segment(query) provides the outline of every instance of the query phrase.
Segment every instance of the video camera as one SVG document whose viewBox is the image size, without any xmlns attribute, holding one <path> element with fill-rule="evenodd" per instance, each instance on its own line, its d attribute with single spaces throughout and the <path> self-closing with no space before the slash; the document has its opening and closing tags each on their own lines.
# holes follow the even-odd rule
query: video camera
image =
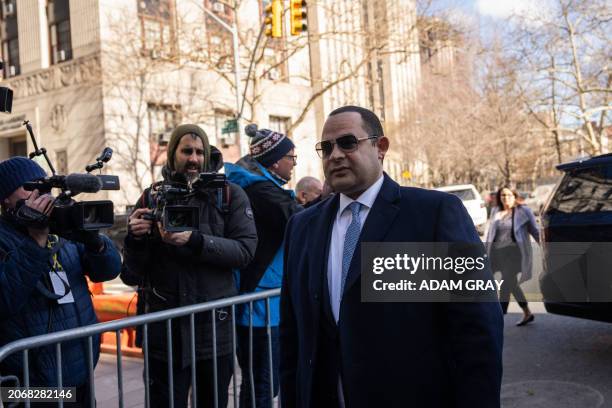
<svg viewBox="0 0 612 408">
<path fill-rule="evenodd" d="M 53 203 L 53 209 L 49 217 L 48 222 L 51 232 L 61 236 L 74 231 L 95 231 L 114 226 L 114 206 L 112 201 L 108 200 L 86 201 L 77 202 L 71 198 L 81 193 L 95 193 L 101 190 L 120 190 L 119 177 L 111 175 L 95 175 L 88 173 L 95 169 L 100 169 L 112 158 L 112 149 L 106 147 L 100 156 L 96 159 L 96 163 L 86 167 L 87 173 L 77 173 L 66 175 L 57 175 L 47 156 L 44 148 L 39 149 L 36 143 L 30 123 L 26 121 L 24 124 L 29 132 L 36 150 L 29 155 L 31 159 L 39 154 L 44 156 L 53 174 L 54 175 L 25 183 L 22 188 L 29 191 L 37 190 L 42 194 L 50 193 L 53 188 L 59 188 L 61 192 Z M 22 221 L 27 223 L 27 219 Z"/>
<path fill-rule="evenodd" d="M 102 169 L 103 165 L 111 159 L 113 151 L 107 147 L 97 159 L 95 164 L 86 166 L 87 173 L 81 174 L 57 175 L 55 170 L 49 159 L 45 148 L 39 148 L 33 133 L 30 123 L 26 120 L 23 124 L 26 128 L 31 138 L 35 151 L 29 154 L 30 159 L 43 155 L 53 175 L 23 184 L 24 189 L 30 191 L 37 190 L 42 194 L 50 193 L 53 188 L 57 188 L 62 191 L 53 203 L 53 210 L 48 218 L 42 214 L 25 206 L 23 202 L 19 203 L 15 213 L 17 220 L 25 225 L 41 227 L 48 225 L 52 233 L 62 235 L 78 231 L 90 231 L 113 227 L 114 221 L 114 209 L 112 201 L 106 200 L 76 202 L 71 198 L 80 193 L 95 193 L 101 190 L 120 190 L 119 177 L 110 175 L 94 175 L 89 173 L 96 169 Z M 0 112 L 11 113 L 13 92 L 10 88 L 0 87 Z M 3 64 L 0 60 L 0 70 Z"/>
<path fill-rule="evenodd" d="M 228 185 L 224 174 L 214 173 L 201 173 L 196 181 L 190 184 L 172 183 L 164 181 L 153 184 L 150 194 L 149 208 L 153 210 L 153 214 L 145 214 L 143 218 L 162 223 L 166 231 L 173 232 L 198 231 L 200 226 L 200 207 L 189 205 L 189 201 L 192 197 L 204 194 L 216 193 L 216 200 L 223 212 L 227 210 Z"/>
</svg>

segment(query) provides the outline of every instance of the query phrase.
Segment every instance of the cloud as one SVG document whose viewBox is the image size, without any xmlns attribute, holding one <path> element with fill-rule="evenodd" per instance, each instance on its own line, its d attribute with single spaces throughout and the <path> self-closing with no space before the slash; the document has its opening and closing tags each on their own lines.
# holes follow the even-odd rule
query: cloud
<svg viewBox="0 0 612 408">
<path fill-rule="evenodd" d="M 445 18 L 455 27 L 459 28 L 463 31 L 472 31 L 477 29 L 478 25 L 478 21 L 477 16 L 463 9 L 457 8 L 449 8 L 446 12 Z"/>
<path fill-rule="evenodd" d="M 554 21 L 557 16 L 557 5 L 551 0 L 540 0 L 536 1 L 530 0 L 476 0 L 475 7 L 478 12 L 481 16 L 488 17 L 490 21 L 494 26 L 498 26 L 497 21 L 502 19 L 510 22 L 511 26 L 534 30 L 539 30 L 544 26 Z"/>
<path fill-rule="evenodd" d="M 515 16 L 527 20 L 537 20 L 545 18 L 551 11 L 550 1 L 542 0 L 535 1 L 531 0 L 477 0 L 476 5 L 476 10 L 482 15 L 501 19 Z"/>
</svg>

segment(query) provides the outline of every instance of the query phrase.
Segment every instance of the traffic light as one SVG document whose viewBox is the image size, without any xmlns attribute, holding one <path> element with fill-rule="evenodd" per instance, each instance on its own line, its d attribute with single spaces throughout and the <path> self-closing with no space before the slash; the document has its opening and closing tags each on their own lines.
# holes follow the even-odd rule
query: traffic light
<svg viewBox="0 0 612 408">
<path fill-rule="evenodd" d="M 264 21 L 266 26 L 265 31 L 266 36 L 276 38 L 282 37 L 282 15 L 283 9 L 282 0 L 271 0 L 265 7 L 265 17 Z"/>
<path fill-rule="evenodd" d="M 306 1 L 304 0 L 290 0 L 290 17 L 291 35 L 298 35 L 303 32 L 307 31 L 307 26 L 305 23 L 306 18 L 307 20 Z"/>
</svg>

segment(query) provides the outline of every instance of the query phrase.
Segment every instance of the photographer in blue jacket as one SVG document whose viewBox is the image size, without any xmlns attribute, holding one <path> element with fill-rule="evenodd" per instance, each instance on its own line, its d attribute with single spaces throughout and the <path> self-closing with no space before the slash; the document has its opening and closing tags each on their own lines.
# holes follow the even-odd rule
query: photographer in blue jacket
<svg viewBox="0 0 612 408">
<path fill-rule="evenodd" d="M 23 184 L 46 176 L 44 170 L 35 162 L 24 157 L 13 157 L 0 163 L 0 200 L 2 212 L 0 218 L 0 329 L 0 347 L 15 340 L 95 324 L 97 321 L 85 276 L 94 282 L 108 281 L 118 276 L 121 266 L 119 253 L 110 240 L 94 231 L 80 231 L 71 233 L 71 240 L 51 234 L 46 224 L 34 225 L 24 223 L 21 216 L 24 211 L 42 217 L 49 216 L 53 210 L 54 197 L 49 194 L 41 194 L 36 190 L 32 192 L 24 190 Z M 88 384 L 87 338 L 61 342 L 62 387 L 76 387 L 77 406 L 89 406 L 90 391 Z M 29 386 L 52 387 L 57 386 L 56 372 L 57 368 L 55 345 L 32 349 L 29 354 Z M 20 386 L 24 385 L 22 353 L 15 353 L 0 363 L 0 371 L 3 376 L 14 375 L 20 379 Z M 93 336 L 93 357 L 95 366 L 99 356 L 99 336 Z"/>
<path fill-rule="evenodd" d="M 259 238 L 254 258 L 247 267 L 241 269 L 238 275 L 239 293 L 256 292 L 281 287 L 283 272 L 283 247 L 284 231 L 290 217 L 303 208 L 297 203 L 294 192 L 283 187 L 289 180 L 296 162 L 295 147 L 293 143 L 286 135 L 266 129 L 257 129 L 256 125 L 252 124 L 246 127 L 245 131 L 250 138 L 250 153 L 242 158 L 235 164 L 225 164 L 225 171 L 228 179 L 242 187 L 249 198 Z M 271 406 L 270 393 L 270 367 L 272 371 L 273 395 L 277 395 L 279 387 L 278 379 L 279 353 L 278 341 L 279 309 L 279 297 L 270 299 L 270 314 L 272 357 L 272 368 L 268 352 L 266 301 L 262 300 L 253 303 L 253 314 L 251 318 L 248 304 L 239 306 L 237 316 L 238 361 L 244 374 L 252 367 L 254 387 L 255 403 L 256 408 Z M 240 392 L 240 407 L 252 407 L 250 376 L 243 374 Z M 249 356 L 249 325 L 252 319 L 253 325 L 253 357 Z"/>
</svg>

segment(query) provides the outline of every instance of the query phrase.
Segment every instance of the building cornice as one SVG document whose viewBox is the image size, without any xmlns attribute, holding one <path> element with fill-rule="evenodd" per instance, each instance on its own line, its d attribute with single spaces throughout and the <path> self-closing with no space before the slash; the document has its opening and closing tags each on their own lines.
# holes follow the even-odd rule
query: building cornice
<svg viewBox="0 0 612 408">
<path fill-rule="evenodd" d="M 9 79 L 5 83 L 13 90 L 15 99 L 26 98 L 77 85 L 92 85 L 101 83 L 101 75 L 100 54 L 93 54 L 59 64 L 37 71 L 20 75 Z"/>
</svg>

